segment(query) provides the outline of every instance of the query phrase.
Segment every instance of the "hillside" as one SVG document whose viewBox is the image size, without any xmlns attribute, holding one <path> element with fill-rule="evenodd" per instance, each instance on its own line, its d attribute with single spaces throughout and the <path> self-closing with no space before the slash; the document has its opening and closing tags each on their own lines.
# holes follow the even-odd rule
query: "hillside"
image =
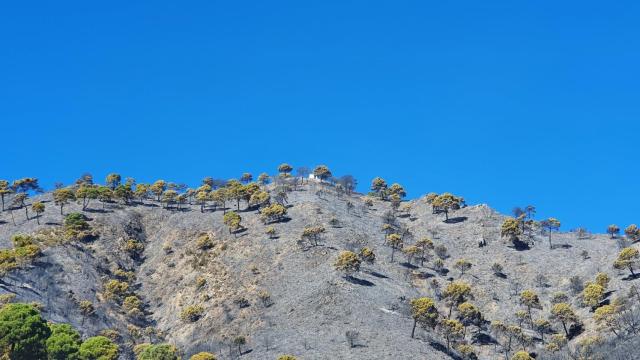
<svg viewBox="0 0 640 360">
<path fill-rule="evenodd" d="M 256 206 L 248 207 L 247 201 L 227 201 L 216 207 L 211 200 L 203 211 L 195 199 L 161 202 L 151 196 L 140 199 L 91 200 L 83 211 L 82 199 L 66 202 L 62 214 L 52 192 L 35 195 L 28 204 L 39 201 L 46 206 L 39 218 L 27 220 L 20 206 L 1 214 L 0 247 L 13 248 L 12 235 L 30 233 L 43 254 L 6 271 L 0 282 L 0 294 L 16 294 L 12 302 L 40 303 L 42 316 L 49 321 L 72 324 L 85 338 L 105 333 L 119 345 L 121 359 L 134 359 L 134 344 L 165 343 L 175 345 L 184 359 L 204 350 L 222 359 L 274 359 L 285 353 L 301 359 L 393 359 L 510 358 L 522 348 L 539 359 L 559 358 L 589 350 L 586 360 L 602 355 L 601 347 L 624 348 L 639 323 L 637 306 L 640 296 L 632 293 L 640 283 L 628 270 L 612 268 L 623 247 L 639 248 L 633 237 L 575 232 L 552 232 L 550 249 L 548 235 L 533 221 L 529 247 L 520 242 L 527 235 L 501 236 L 502 226 L 507 218 L 485 205 L 455 206 L 448 215 L 435 211 L 430 197 L 398 203 L 356 193 L 347 194 L 334 185 L 309 180 L 304 185 L 262 184 L 274 204 L 278 198 L 286 208 L 286 215 L 265 225 Z M 448 284 L 462 280 L 471 286 L 471 294 L 462 299 L 478 307 L 483 318 L 467 324 L 463 334 L 453 334 L 448 352 L 444 326 L 418 326 L 413 339 L 411 300 L 426 296 L 435 300 L 440 319 L 461 317 L 458 301 L 451 311 L 444 292 Z M 567 322 L 568 344 L 560 344 L 555 352 L 545 350 L 554 334 L 566 334 L 561 323 L 551 320 L 543 340 L 530 321 L 551 318 L 553 295 L 563 291 L 577 318 Z M 362 262 L 358 271 L 349 276 L 333 267 L 341 251 L 349 250 L 358 253 L 365 247 L 376 253 L 374 263 Z M 595 281 L 597 273 L 606 273 L 610 279 L 596 305 L 585 305 L 577 282 Z M 610 304 L 616 307 L 618 337 L 609 326 L 594 322 L 594 309 Z M 90 228 L 76 237 L 66 234 L 65 215 L 83 213 Z M 444 244 L 447 255 L 430 248 L 425 259 L 407 249 L 423 238 L 431 239 L 435 248 Z M 318 243 L 300 239 L 306 226 L 323 226 Z M 530 288 L 539 297 L 529 316 L 520 294 Z M 240 226 L 232 232 L 223 215 L 234 210 L 241 216 Z M 384 230 L 401 236 L 402 246 L 395 251 L 387 242 Z M 455 264 L 465 258 L 472 266 L 462 274 Z M 129 307 L 123 299 L 134 295 L 143 305 Z M 495 321 L 518 328 L 501 332 Z M 84 311 L 80 303 L 90 301 L 94 311 Z M 616 358 L 616 350 L 608 349 L 604 358 Z M 357 333 L 351 345 L 347 339 L 346 332 Z M 475 355 L 465 354 L 463 344 L 468 344 Z M 128 284 L 120 294 L 113 285 Z M 271 226 L 276 234 L 264 233 Z"/>
</svg>

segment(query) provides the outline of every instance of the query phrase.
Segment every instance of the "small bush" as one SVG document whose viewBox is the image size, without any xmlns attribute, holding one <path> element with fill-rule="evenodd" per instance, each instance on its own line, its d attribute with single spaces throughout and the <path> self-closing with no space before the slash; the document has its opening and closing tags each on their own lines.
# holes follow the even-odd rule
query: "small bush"
<svg viewBox="0 0 640 360">
<path fill-rule="evenodd" d="M 258 293 L 258 297 L 259 299 L 262 303 L 264 307 L 267 307 L 271 305 L 272 303 L 271 296 L 269 292 L 265 290 L 260 290 Z"/>
<path fill-rule="evenodd" d="M 203 288 L 206 284 L 207 282 L 205 278 L 200 276 L 201 277 L 196 278 L 196 288 L 199 289 Z"/>
<path fill-rule="evenodd" d="M 16 234 L 11 237 L 11 239 L 13 244 L 15 248 L 22 247 L 29 245 L 33 245 L 35 243 L 33 237 L 27 234 Z"/>
<path fill-rule="evenodd" d="M 216 358 L 213 354 L 206 352 L 202 352 L 195 354 L 190 357 L 190 360 L 216 360 Z"/>
<path fill-rule="evenodd" d="M 114 271 L 114 275 L 120 280 L 124 280 L 130 283 L 134 281 L 136 277 L 134 272 L 130 271 L 127 271 L 123 269 L 118 269 Z"/>
<path fill-rule="evenodd" d="M 137 257 L 141 255 L 144 250 L 144 244 L 134 239 L 130 239 L 125 242 L 125 243 L 123 247 L 123 250 L 127 252 L 130 256 L 135 257 Z"/>
<path fill-rule="evenodd" d="M 202 306 L 198 305 L 191 305 L 182 310 L 180 314 L 180 319 L 186 322 L 194 322 L 200 319 L 204 312 L 204 308 Z"/>
<path fill-rule="evenodd" d="M 127 294 L 129 287 L 128 283 L 113 279 L 107 282 L 105 286 L 105 296 L 112 300 L 118 300 Z"/>
<path fill-rule="evenodd" d="M 196 241 L 196 247 L 201 250 L 207 250 L 213 248 L 214 244 L 214 242 L 212 238 L 209 234 L 201 234 Z"/>
<path fill-rule="evenodd" d="M 15 294 L 11 293 L 7 294 L 4 294 L 0 295 L 0 306 L 3 306 L 9 303 L 12 303 L 14 300 L 16 296 Z"/>
<path fill-rule="evenodd" d="M 143 304 L 141 300 L 137 297 L 137 296 L 133 295 L 125 298 L 123 302 L 123 307 L 128 313 L 137 311 L 141 311 Z"/>
<path fill-rule="evenodd" d="M 96 311 L 92 302 L 87 300 L 83 300 L 78 303 L 78 306 L 81 312 L 84 316 L 87 316 L 94 313 L 92 312 Z"/>
</svg>

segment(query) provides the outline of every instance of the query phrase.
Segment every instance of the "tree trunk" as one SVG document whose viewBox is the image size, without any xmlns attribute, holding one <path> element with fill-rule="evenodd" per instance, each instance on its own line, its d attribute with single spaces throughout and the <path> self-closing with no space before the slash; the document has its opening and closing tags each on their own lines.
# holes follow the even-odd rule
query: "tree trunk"
<svg viewBox="0 0 640 360">
<path fill-rule="evenodd" d="M 40 224 L 39 219 L 40 215 L 38 215 L 40 214 L 36 215 L 37 224 L 39 225 Z"/>
<path fill-rule="evenodd" d="M 414 338 L 415 331 L 417 323 L 417 320 L 414 319 L 414 322 L 411 334 L 411 338 Z"/>
<path fill-rule="evenodd" d="M 25 209 L 26 219 L 29 220 L 30 220 L 28 212 L 28 208 L 25 204 Z"/>
<path fill-rule="evenodd" d="M 563 328 L 564 330 L 567 337 L 567 338 L 569 337 L 568 330 L 567 330 L 565 322 L 564 321 L 562 322 Z"/>
</svg>

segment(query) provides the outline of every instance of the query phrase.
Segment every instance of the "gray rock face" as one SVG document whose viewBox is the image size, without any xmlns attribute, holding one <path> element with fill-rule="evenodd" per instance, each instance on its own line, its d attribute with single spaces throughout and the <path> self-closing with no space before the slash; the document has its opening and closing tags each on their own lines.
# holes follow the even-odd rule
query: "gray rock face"
<svg viewBox="0 0 640 360">
<path fill-rule="evenodd" d="M 319 184 L 312 184 L 290 194 L 287 221 L 264 225 L 256 211 L 239 208 L 245 230 L 232 235 L 222 221 L 223 210 L 201 212 L 196 204 L 179 211 L 165 209 L 153 201 L 130 206 L 92 203 L 84 213 L 101 236 L 90 242 L 78 242 L 46 247 L 43 255 L 32 264 L 7 274 L 0 282 L 0 293 L 16 293 L 16 301 L 42 303 L 44 316 L 51 321 L 71 323 L 87 337 L 112 328 L 121 334 L 122 358 L 132 358 L 132 343 L 165 341 L 176 345 L 186 357 L 200 351 L 210 351 L 223 360 L 238 357 L 232 339 L 241 335 L 248 339 L 242 350 L 242 359 L 273 359 L 282 354 L 292 354 L 302 359 L 448 359 L 444 340 L 437 331 L 418 329 L 414 340 L 410 336 L 413 323 L 409 310 L 409 300 L 421 296 L 438 298 L 430 284 L 435 278 L 443 289 L 449 281 L 460 278 L 473 286 L 473 300 L 488 321 L 516 322 L 514 313 L 520 309 L 518 290 L 532 288 L 539 294 L 544 310 L 534 310 L 534 318 L 549 317 L 549 299 L 556 290 L 570 293 L 568 279 L 574 275 L 590 281 L 599 270 L 611 275 L 610 291 L 624 293 L 632 282 L 610 267 L 619 251 L 615 240 L 603 235 L 592 235 L 587 239 L 578 239 L 574 233 L 554 234 L 552 241 L 559 246 L 550 250 L 545 238 L 537 234 L 534 247 L 519 252 L 500 238 L 500 226 L 504 218 L 483 204 L 459 209 L 450 215 L 455 220 L 445 223 L 442 215 L 434 214 L 424 199 L 407 202 L 411 208 L 396 218 L 398 226 L 406 230 L 405 246 L 425 236 L 447 247 L 449 257 L 444 261 L 449 273 L 433 271 L 433 256 L 421 266 L 419 260 L 410 261 L 399 251 L 390 262 L 391 249 L 384 244 L 383 214 L 391 210 L 390 203 L 377 201 L 369 209 L 360 196 L 339 196 L 328 190 L 318 195 Z M 9 248 L 12 233 L 35 233 L 60 226 L 62 216 L 50 201 L 50 193 L 40 197 L 48 203 L 39 225 L 34 220 L 26 221 L 23 211 L 14 211 L 15 227 L 6 211 L 0 229 L 0 245 Z M 121 306 L 105 297 L 105 282 L 116 277 L 117 268 L 136 273 L 129 289 L 145 302 L 144 317 L 132 319 Z M 371 248 L 377 256 L 375 264 L 366 264 L 351 278 L 346 278 L 332 267 L 340 250 L 357 250 L 365 246 Z M 326 229 L 319 246 L 302 246 L 299 242 L 304 226 L 323 225 Z M 583 337 L 596 332 L 589 308 L 572 301 L 584 325 Z M 480 359 L 500 358 L 493 343 L 473 343 Z M 196 322 L 184 322 L 179 315 L 188 306 L 201 306 L 204 311 Z M 134 258 L 123 248 L 129 238 L 144 244 L 142 255 Z M 204 250 L 197 248 L 197 238 L 206 232 L 214 239 L 214 247 Z M 96 309 L 93 315 L 83 317 L 77 305 L 82 299 L 91 301 Z M 453 267 L 456 259 L 468 259 L 473 265 L 463 276 Z M 505 276 L 496 277 L 490 268 L 495 261 L 503 264 Z M 353 346 L 349 346 L 345 332 L 358 332 Z M 278 230 L 274 240 L 264 233 L 267 225 Z M 82 212 L 78 204 L 70 204 L 64 212 Z M 449 308 L 438 300 L 439 311 L 446 317 Z M 467 329 L 467 342 L 471 343 L 473 330 Z M 477 246 L 484 237 L 488 246 Z M 585 260 L 580 254 L 585 249 L 589 255 Z M 145 333 L 147 327 L 155 329 L 153 334 Z"/>
</svg>

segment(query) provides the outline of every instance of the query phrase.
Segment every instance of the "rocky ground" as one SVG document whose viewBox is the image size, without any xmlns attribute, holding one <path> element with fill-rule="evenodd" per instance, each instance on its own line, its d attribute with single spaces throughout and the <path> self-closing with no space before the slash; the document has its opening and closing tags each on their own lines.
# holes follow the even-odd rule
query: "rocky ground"
<svg viewBox="0 0 640 360">
<path fill-rule="evenodd" d="M 144 341 L 165 341 L 176 345 L 186 357 L 198 351 L 211 351 L 224 360 L 239 356 L 230 340 L 242 334 L 248 341 L 242 348 L 242 359 L 275 359 L 279 354 L 290 353 L 302 359 L 450 359 L 438 332 L 419 330 L 415 339 L 410 338 L 412 324 L 407 301 L 420 296 L 438 297 L 429 284 L 435 278 L 443 286 L 459 277 L 473 286 L 473 300 L 488 321 L 497 320 L 516 323 L 514 313 L 522 308 L 517 295 L 521 289 L 534 288 L 545 308 L 535 311 L 536 317 L 548 317 L 550 295 L 558 290 L 570 294 L 568 278 L 575 275 L 591 281 L 597 272 L 607 272 L 611 278 L 609 298 L 626 292 L 632 283 L 640 283 L 611 267 L 619 251 L 617 240 L 598 234 L 579 239 L 575 233 L 552 234 L 553 249 L 549 248 L 546 236 L 535 234 L 535 245 L 528 249 L 516 249 L 499 236 L 503 217 L 484 205 L 467 206 L 451 214 L 452 221 L 444 222 L 443 214 L 434 214 L 424 198 L 409 202 L 410 210 L 397 218 L 398 226 L 408 230 L 406 244 L 426 236 L 447 247 L 449 256 L 444 262 L 448 272 L 435 272 L 432 258 L 422 266 L 415 259 L 411 265 L 401 253 L 395 253 L 395 262 L 390 261 L 391 249 L 384 244 L 383 214 L 391 209 L 388 202 L 375 201 L 371 209 L 364 204 L 361 195 L 340 196 L 313 183 L 289 194 L 288 220 L 274 224 L 278 238 L 270 239 L 256 211 L 240 211 L 245 230 L 232 235 L 222 221 L 223 210 L 201 212 L 196 204 L 179 211 L 165 209 L 153 201 L 131 206 L 92 202 L 84 213 L 99 236 L 93 241 L 49 245 L 36 262 L 7 274 L 0 281 L 0 293 L 14 293 L 17 301 L 42 303 L 44 316 L 53 322 L 70 322 L 88 337 L 110 328 L 120 333 L 122 349 Z M 16 226 L 7 212 L 2 213 L 0 228 L 0 246 L 11 247 L 10 236 L 16 233 L 43 233 L 60 226 L 62 218 L 49 193 L 42 196 L 48 208 L 38 221 L 25 219 L 24 210 L 13 211 Z M 145 317 L 133 319 L 117 304 L 105 297 L 104 285 L 119 268 L 136 273 L 131 288 L 145 303 Z M 346 249 L 356 250 L 364 246 L 372 248 L 378 259 L 348 280 L 332 266 L 339 252 Z M 501 358 L 488 330 L 482 332 L 485 336 L 466 336 L 481 360 Z M 302 246 L 298 243 L 304 226 L 323 225 L 327 230 L 318 246 Z M 577 338 L 597 333 L 590 308 L 580 306 L 577 298 L 572 300 L 585 327 Z M 190 305 L 203 306 L 203 316 L 195 322 L 181 321 L 180 312 Z M 130 238 L 145 245 L 141 257 L 132 257 L 123 247 Z M 195 245 L 199 236 L 206 233 L 215 240 L 212 249 L 202 250 Z M 83 300 L 90 300 L 96 308 L 94 315 L 83 316 L 77 304 Z M 473 265 L 463 276 L 454 267 L 455 260 L 467 258 Z M 496 276 L 490 266 L 497 261 L 504 266 L 504 275 Z M 349 346 L 344 333 L 357 330 L 355 346 Z M 82 212 L 80 204 L 69 204 L 63 212 Z M 447 306 L 439 302 L 441 313 L 446 314 Z M 262 293 L 267 292 L 271 298 L 263 302 Z M 131 358 L 131 352 L 123 351 L 123 358 Z M 478 247 L 483 238 L 488 246 Z"/>
</svg>

